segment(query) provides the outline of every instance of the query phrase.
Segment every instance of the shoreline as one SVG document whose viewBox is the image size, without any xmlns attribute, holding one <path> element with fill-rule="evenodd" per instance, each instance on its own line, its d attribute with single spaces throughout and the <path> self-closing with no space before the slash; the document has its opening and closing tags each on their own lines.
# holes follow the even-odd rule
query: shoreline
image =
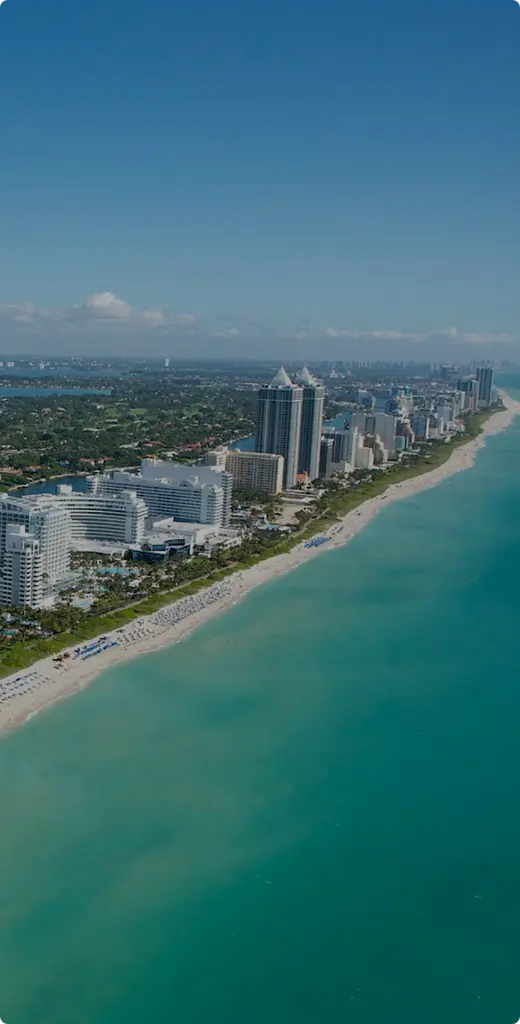
<svg viewBox="0 0 520 1024">
<path fill-rule="evenodd" d="M 29 668 L 0 679 L 0 736 L 20 726 L 45 709 L 85 688 L 101 673 L 124 662 L 182 641 L 197 628 L 242 600 L 254 588 L 289 572 L 325 551 L 345 546 L 390 503 L 410 497 L 436 486 L 456 473 L 469 469 L 474 465 L 477 453 L 485 445 L 487 437 L 501 432 L 508 428 L 520 412 L 520 403 L 500 391 L 505 408 L 495 413 L 485 422 L 481 434 L 456 448 L 443 465 L 404 481 L 389 485 L 383 493 L 367 499 L 319 536 L 327 539 L 315 546 L 308 546 L 308 541 L 298 543 L 291 551 L 271 557 L 245 570 L 240 570 L 194 595 L 178 599 L 150 615 L 142 616 L 128 625 L 82 644 L 80 648 L 69 649 L 69 658 L 60 663 L 48 657 L 36 662 Z"/>
</svg>

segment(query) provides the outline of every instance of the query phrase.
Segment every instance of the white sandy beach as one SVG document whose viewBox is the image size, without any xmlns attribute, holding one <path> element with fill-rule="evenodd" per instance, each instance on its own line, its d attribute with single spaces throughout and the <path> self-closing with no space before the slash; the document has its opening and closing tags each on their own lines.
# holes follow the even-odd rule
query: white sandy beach
<svg viewBox="0 0 520 1024">
<path fill-rule="evenodd" d="M 180 641 L 199 626 L 243 598 L 251 589 L 297 567 L 320 553 L 346 544 L 391 502 L 409 497 L 437 485 L 452 475 L 473 466 L 477 452 L 485 443 L 487 436 L 504 431 L 520 412 L 520 404 L 501 391 L 505 410 L 494 414 L 486 421 L 482 434 L 456 449 L 444 465 L 404 482 L 390 485 L 383 494 L 368 500 L 345 516 L 342 522 L 330 528 L 326 535 L 327 541 L 313 548 L 300 543 L 290 552 L 266 560 L 258 565 L 233 575 L 194 596 L 177 600 L 154 614 L 140 617 L 124 628 L 83 644 L 79 654 L 69 649 L 70 658 L 57 664 L 50 658 L 42 659 L 31 667 L 0 680 L 0 734 L 13 729 L 54 702 L 71 695 L 84 687 L 101 672 L 137 656 Z"/>
</svg>

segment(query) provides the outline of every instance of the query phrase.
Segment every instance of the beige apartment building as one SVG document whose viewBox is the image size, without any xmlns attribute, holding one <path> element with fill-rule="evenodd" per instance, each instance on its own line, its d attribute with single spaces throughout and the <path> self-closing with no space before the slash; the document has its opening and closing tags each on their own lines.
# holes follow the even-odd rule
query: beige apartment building
<svg viewBox="0 0 520 1024">
<path fill-rule="evenodd" d="M 223 469 L 233 477 L 233 490 L 277 494 L 283 489 L 284 460 L 283 456 L 275 454 L 223 449 L 218 449 L 213 452 L 207 453 L 203 460 L 206 465 L 217 466 Z"/>
<path fill-rule="evenodd" d="M 284 461 L 283 456 L 274 454 L 239 451 L 230 451 L 226 458 L 225 470 L 233 476 L 233 488 L 237 490 L 275 494 L 281 492 L 283 485 Z"/>
</svg>

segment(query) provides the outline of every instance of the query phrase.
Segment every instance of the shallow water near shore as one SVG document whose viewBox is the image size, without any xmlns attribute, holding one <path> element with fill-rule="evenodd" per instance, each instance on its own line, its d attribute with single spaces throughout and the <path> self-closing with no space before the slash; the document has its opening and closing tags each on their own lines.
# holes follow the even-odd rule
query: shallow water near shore
<svg viewBox="0 0 520 1024">
<path fill-rule="evenodd" d="M 518 619 L 517 589 L 520 572 L 520 422 L 488 441 L 473 469 L 409 500 L 392 505 L 346 548 L 325 555 L 249 595 L 245 601 L 180 644 L 105 673 L 86 691 L 44 713 L 0 743 L 0 1017 L 10 1024 L 117 1024 L 166 1019 L 184 1024 L 311 1024 L 334 1021 L 446 1024 L 516 1020 L 520 1014 L 519 940 L 520 886 Z"/>
</svg>

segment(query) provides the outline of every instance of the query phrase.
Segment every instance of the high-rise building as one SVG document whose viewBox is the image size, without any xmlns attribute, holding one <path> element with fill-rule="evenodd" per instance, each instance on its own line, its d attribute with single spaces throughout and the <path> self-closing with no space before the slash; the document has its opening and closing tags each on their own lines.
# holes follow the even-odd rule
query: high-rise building
<svg viewBox="0 0 520 1024">
<path fill-rule="evenodd" d="M 374 396 L 368 391 L 364 389 L 358 389 L 356 400 L 358 405 L 362 405 L 366 409 L 370 411 L 374 409 L 376 404 L 376 400 Z"/>
<path fill-rule="evenodd" d="M 449 425 L 454 423 L 455 416 L 454 409 L 452 404 L 445 401 L 443 403 L 438 405 L 435 411 L 438 419 L 443 421 L 444 424 L 447 430 Z"/>
<path fill-rule="evenodd" d="M 299 452 L 298 473 L 306 473 L 311 481 L 317 479 L 319 474 L 320 448 L 321 433 L 322 429 L 325 389 L 319 382 L 312 377 L 309 371 L 305 365 L 299 377 L 299 383 L 303 390 Z"/>
<path fill-rule="evenodd" d="M 103 495 L 120 494 L 125 491 L 133 492 L 144 501 L 151 517 L 171 517 L 182 522 L 201 523 L 224 528 L 229 525 L 231 509 L 232 477 L 226 471 L 200 465 L 188 466 L 162 460 L 146 459 L 141 462 L 140 473 L 114 471 L 97 476 L 87 478 L 91 493 Z"/>
<path fill-rule="evenodd" d="M 332 473 L 333 449 L 334 443 L 333 439 L 328 437 L 322 437 L 320 444 L 319 477 L 323 479 L 328 479 Z"/>
<path fill-rule="evenodd" d="M 298 473 L 303 394 L 303 388 L 292 383 L 285 370 L 282 366 L 270 384 L 261 387 L 258 393 L 258 411 L 256 437 L 256 451 L 260 453 L 278 454 L 284 456 L 284 487 L 289 488 L 295 485 Z"/>
<path fill-rule="evenodd" d="M 402 418 L 398 418 L 396 424 L 396 437 L 395 441 L 396 445 L 396 451 L 401 452 L 409 449 L 412 445 L 414 438 L 413 430 L 408 419 Z"/>
<path fill-rule="evenodd" d="M 385 448 L 389 455 L 393 455 L 395 451 L 396 423 L 396 418 L 392 415 L 384 413 L 376 413 L 366 417 L 364 432 L 374 436 L 378 434 Z"/>
<path fill-rule="evenodd" d="M 428 440 L 430 429 L 430 417 L 426 412 L 416 411 L 412 417 L 411 422 L 411 426 L 415 436 L 418 441 Z"/>
<path fill-rule="evenodd" d="M 483 408 L 489 407 L 491 404 L 491 399 L 494 383 L 494 372 L 492 368 L 488 367 L 479 367 L 476 371 L 476 377 L 479 384 L 479 406 Z"/>
<path fill-rule="evenodd" d="M 340 463 L 349 461 L 347 455 L 350 431 L 338 429 L 334 431 L 333 438 L 333 463 Z"/>
<path fill-rule="evenodd" d="M 143 541 L 148 513 L 148 508 L 144 501 L 131 491 L 124 491 L 119 494 L 107 494 L 87 493 L 75 491 L 69 485 L 58 485 L 56 496 L 50 496 L 48 500 L 62 502 L 67 508 L 70 517 L 72 545 L 77 540 L 91 540 L 118 543 L 137 544 Z"/>
<path fill-rule="evenodd" d="M 358 448 L 356 454 L 356 460 L 355 464 L 356 468 L 370 470 L 373 468 L 374 462 L 374 454 L 372 449 L 363 445 Z"/>
<path fill-rule="evenodd" d="M 71 527 L 69 514 L 65 506 L 48 500 L 45 495 L 15 498 L 3 493 L 0 497 L 0 572 L 2 603 L 19 603 L 17 596 L 23 583 L 22 577 L 25 571 L 27 579 L 27 595 L 32 587 L 38 603 L 61 581 L 68 575 L 71 543 Z M 32 564 L 33 582 L 29 581 L 29 569 Z M 42 590 L 38 581 L 41 572 Z"/>
<path fill-rule="evenodd" d="M 225 464 L 226 471 L 231 474 L 233 481 L 233 488 L 240 491 L 273 494 L 279 493 L 283 487 L 283 475 L 284 461 L 283 456 L 274 454 L 240 451 L 236 450 L 228 452 Z"/>
<path fill-rule="evenodd" d="M 464 411 L 473 411 L 478 407 L 479 391 L 479 381 L 473 378 L 465 378 L 457 381 L 457 387 L 458 391 L 464 394 Z"/>
<path fill-rule="evenodd" d="M 6 529 L 5 546 L 2 562 L 2 570 L 0 578 L 0 603 L 9 605 L 37 607 L 41 606 L 44 597 L 42 559 L 40 551 L 40 541 L 33 535 L 28 533 L 24 525 L 8 524 Z"/>
<path fill-rule="evenodd" d="M 356 452 L 363 444 L 363 437 L 359 432 L 357 427 L 351 427 L 347 430 L 336 430 L 334 435 L 333 462 L 337 464 L 347 463 L 354 467 L 355 464 Z"/>
<path fill-rule="evenodd" d="M 367 432 L 367 414 L 364 412 L 353 412 L 350 418 L 350 429 L 357 429 L 360 434 L 363 435 Z"/>
</svg>

